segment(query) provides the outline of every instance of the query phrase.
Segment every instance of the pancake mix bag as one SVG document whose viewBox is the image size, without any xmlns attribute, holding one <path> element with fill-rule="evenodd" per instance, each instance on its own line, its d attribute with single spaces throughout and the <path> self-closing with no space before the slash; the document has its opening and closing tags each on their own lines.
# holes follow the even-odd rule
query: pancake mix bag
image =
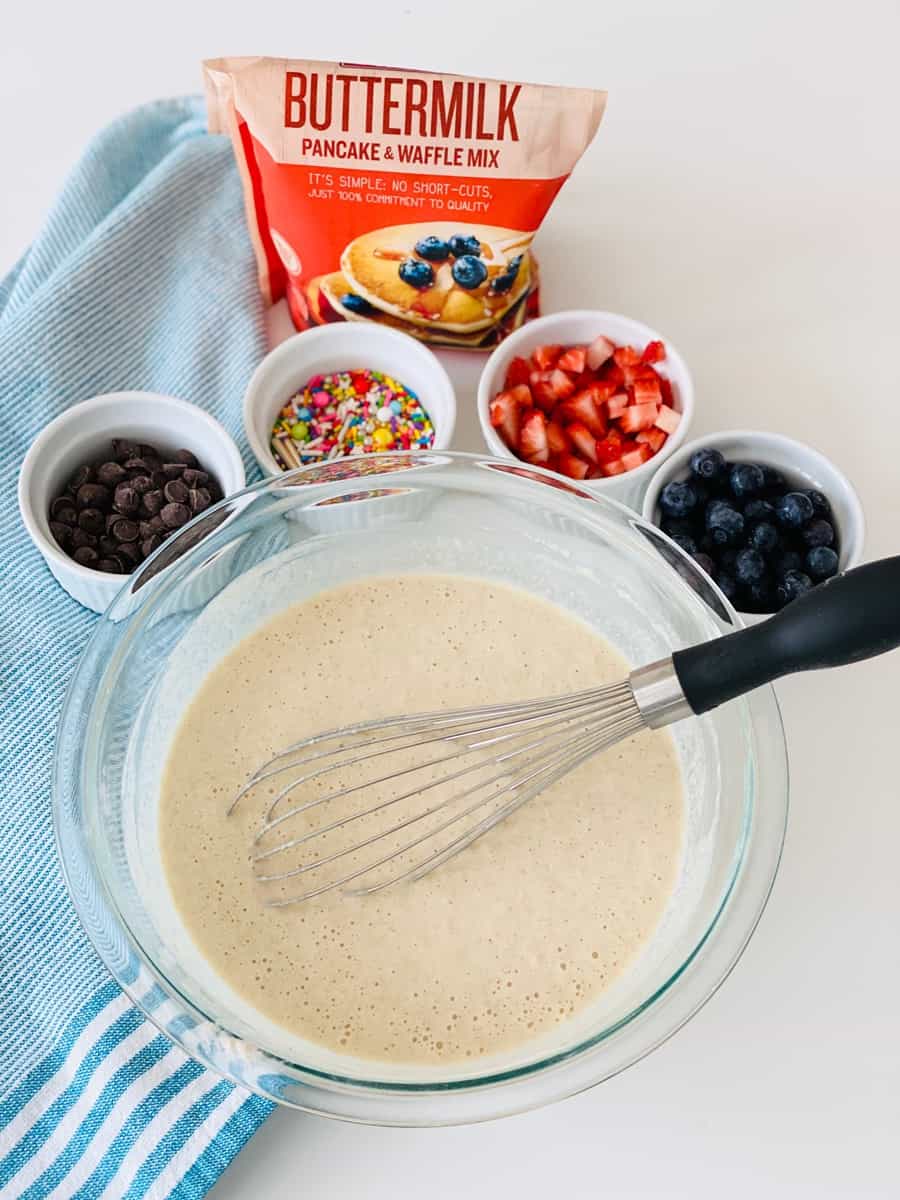
<svg viewBox="0 0 900 1200">
<path fill-rule="evenodd" d="M 488 349 L 537 311 L 537 268 L 530 244 L 548 208 L 595 133 L 604 111 L 606 92 L 469 78 L 371 66 L 249 57 L 211 60 L 204 64 L 210 132 L 230 135 L 243 181 L 247 215 L 264 294 L 271 303 L 285 296 L 297 328 L 337 321 L 372 321 L 399 329 L 427 342 L 463 348 Z"/>
</svg>

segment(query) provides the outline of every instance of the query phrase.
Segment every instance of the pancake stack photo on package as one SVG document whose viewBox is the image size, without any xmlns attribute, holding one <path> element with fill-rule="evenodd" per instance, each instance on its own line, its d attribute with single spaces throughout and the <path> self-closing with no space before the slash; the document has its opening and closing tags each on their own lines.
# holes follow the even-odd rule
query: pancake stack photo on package
<svg viewBox="0 0 900 1200">
<path fill-rule="evenodd" d="M 538 312 L 538 270 L 531 243 L 552 201 L 595 134 L 603 114 L 606 92 L 475 79 L 369 66 L 259 58 L 227 58 L 204 63 L 210 131 L 230 135 L 243 179 L 248 221 L 264 296 L 273 303 L 285 296 L 297 328 L 342 321 L 372 322 L 394 328 L 434 345 L 487 350 Z"/>
</svg>

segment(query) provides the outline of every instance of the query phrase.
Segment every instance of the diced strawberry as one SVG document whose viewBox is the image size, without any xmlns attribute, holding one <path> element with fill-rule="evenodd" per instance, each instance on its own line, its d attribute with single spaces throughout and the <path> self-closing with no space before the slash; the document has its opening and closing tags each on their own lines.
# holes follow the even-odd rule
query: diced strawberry
<svg viewBox="0 0 900 1200">
<path fill-rule="evenodd" d="M 570 441 L 562 425 L 552 418 L 547 425 L 547 440 L 549 448 L 552 454 L 559 454 L 569 451 L 570 447 Z"/>
<path fill-rule="evenodd" d="M 575 479 L 584 479 L 587 475 L 589 471 L 589 464 L 575 454 L 567 453 L 563 453 L 558 456 L 556 469 L 561 473 Z"/>
<path fill-rule="evenodd" d="M 609 433 L 602 439 L 597 442 L 595 448 L 595 458 L 601 465 L 618 460 L 622 452 L 623 438 L 617 429 L 610 429 Z"/>
<path fill-rule="evenodd" d="M 574 393 L 575 389 L 575 385 L 572 379 L 562 369 L 556 368 L 551 372 L 549 383 L 557 399 L 561 401 L 566 399 Z"/>
<path fill-rule="evenodd" d="M 663 376 L 658 375 L 663 404 L 664 403 L 670 407 L 674 407 L 673 398 L 672 386 L 669 380 Z"/>
<path fill-rule="evenodd" d="M 646 462 L 653 456 L 653 452 L 645 442 L 637 445 L 634 449 L 626 452 L 622 455 L 621 461 L 627 471 L 632 470 Z"/>
<path fill-rule="evenodd" d="M 552 369 L 556 364 L 564 348 L 559 345 L 544 345 L 536 348 L 532 353 L 532 362 L 535 368 L 542 371 Z"/>
<path fill-rule="evenodd" d="M 534 465 L 545 466 L 549 464 L 550 458 L 549 448 L 530 456 L 525 460 Z"/>
<path fill-rule="evenodd" d="M 514 357 L 508 366 L 505 378 L 505 389 L 508 390 L 520 384 L 527 384 L 531 368 L 528 360 L 522 357 Z"/>
<path fill-rule="evenodd" d="M 666 404 L 660 406 L 659 411 L 655 420 L 655 425 L 664 431 L 668 434 L 672 434 L 677 429 L 681 419 L 681 414 Z"/>
<path fill-rule="evenodd" d="M 626 385 L 630 387 L 634 386 L 637 381 L 657 378 L 656 373 L 653 367 L 644 363 L 639 363 L 635 365 L 626 365 L 622 370 Z"/>
<path fill-rule="evenodd" d="M 662 404 L 662 396 L 659 378 L 654 373 L 652 377 L 645 377 L 635 380 L 633 387 L 634 405 L 642 405 L 650 403 L 656 405 Z"/>
<path fill-rule="evenodd" d="M 611 476 L 625 473 L 626 469 L 621 459 L 616 459 L 601 464 L 601 469 L 604 476 Z"/>
<path fill-rule="evenodd" d="M 597 440 L 588 427 L 580 422 L 574 422 L 568 426 L 567 431 L 575 451 L 582 457 L 595 463 L 598 461 L 596 449 Z"/>
<path fill-rule="evenodd" d="M 584 346 L 571 346 L 559 358 L 556 364 L 557 367 L 574 375 L 579 375 L 585 370 L 587 350 Z"/>
<path fill-rule="evenodd" d="M 620 390 L 623 386 L 625 382 L 624 372 L 612 358 L 604 366 L 601 373 L 602 379 L 613 386 L 614 392 Z"/>
<path fill-rule="evenodd" d="M 586 426 L 595 437 L 602 437 L 606 430 L 606 421 L 602 410 L 595 402 L 590 393 L 586 391 L 577 394 L 567 401 L 559 405 L 554 415 L 566 424 L 576 421 Z"/>
<path fill-rule="evenodd" d="M 616 389 L 612 383 L 605 381 L 597 381 L 580 390 L 588 393 L 599 408 L 603 404 L 615 393 Z"/>
<path fill-rule="evenodd" d="M 518 451 L 525 459 L 533 461 L 534 456 L 545 454 L 549 457 L 549 451 L 546 432 L 546 419 L 542 411 L 532 409 L 523 417 L 518 442 Z"/>
<path fill-rule="evenodd" d="M 667 439 L 667 434 L 661 429 L 655 426 L 649 429 L 640 431 L 636 436 L 636 441 L 640 443 L 647 443 L 655 454 L 661 449 Z"/>
<path fill-rule="evenodd" d="M 500 435 L 509 447 L 514 450 L 518 448 L 519 433 L 521 421 L 521 405 L 515 394 L 518 389 L 511 389 L 498 394 L 490 404 L 489 410 L 491 423 L 498 431 Z M 530 392 L 525 388 L 525 392 L 530 396 Z"/>
<path fill-rule="evenodd" d="M 550 380 L 554 371 L 531 371 L 529 378 L 530 390 L 535 404 L 548 414 L 552 412 L 557 403 L 557 397 Z"/>
<path fill-rule="evenodd" d="M 651 428 L 655 423 L 658 411 L 658 405 L 654 403 L 644 403 L 630 405 L 624 410 L 619 418 L 619 426 L 623 433 L 633 434 L 639 431 Z"/>
<path fill-rule="evenodd" d="M 602 335 L 598 335 L 591 343 L 587 350 L 587 363 L 590 369 L 596 370 L 613 356 L 616 348 L 614 344 Z"/>
<path fill-rule="evenodd" d="M 627 407 L 629 403 L 628 393 L 620 392 L 609 398 L 606 404 L 608 416 L 612 419 L 620 417 Z"/>
<path fill-rule="evenodd" d="M 629 366 L 637 366 L 641 360 L 641 355 L 636 349 L 630 346 L 622 346 L 615 349 L 613 353 L 614 360 L 619 367 L 623 368 Z"/>
<path fill-rule="evenodd" d="M 587 480 L 591 480 L 603 477 L 603 470 L 601 466 L 597 464 L 593 464 L 590 468 L 586 477 Z"/>
<path fill-rule="evenodd" d="M 644 363 L 653 363 L 664 360 L 666 356 L 666 350 L 663 342 L 659 340 L 651 340 L 646 346 L 641 357 Z"/>
</svg>

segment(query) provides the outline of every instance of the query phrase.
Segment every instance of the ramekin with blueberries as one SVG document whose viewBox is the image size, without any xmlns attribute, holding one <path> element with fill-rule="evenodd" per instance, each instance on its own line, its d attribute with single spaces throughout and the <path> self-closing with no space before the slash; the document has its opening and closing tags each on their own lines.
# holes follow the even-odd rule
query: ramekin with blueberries
<svg viewBox="0 0 900 1200">
<path fill-rule="evenodd" d="M 687 474 L 664 484 L 656 499 L 659 526 L 714 579 L 721 591 L 741 612 L 773 613 L 838 572 L 840 564 L 840 532 L 829 499 L 821 490 L 790 485 L 781 471 L 763 462 L 728 460 L 719 448 L 701 446 L 690 455 Z"/>
</svg>

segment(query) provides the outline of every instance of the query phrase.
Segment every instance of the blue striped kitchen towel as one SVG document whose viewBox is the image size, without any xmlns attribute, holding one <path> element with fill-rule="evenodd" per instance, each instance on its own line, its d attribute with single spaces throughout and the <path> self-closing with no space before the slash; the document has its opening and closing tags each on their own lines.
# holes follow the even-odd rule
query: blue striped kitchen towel
<svg viewBox="0 0 900 1200">
<path fill-rule="evenodd" d="M 37 240 L 0 286 L 0 897 L 0 1194 L 5 1200 L 202 1197 L 271 1109 L 271 1104 L 215 1077 L 168 1042 L 113 983 L 83 934 L 65 892 L 55 853 L 50 807 L 50 775 L 56 720 L 66 684 L 96 618 L 69 598 L 53 579 L 19 521 L 15 494 L 19 463 L 43 423 L 74 402 L 104 391 L 133 388 L 173 394 L 208 408 L 240 441 L 240 400 L 249 374 L 265 349 L 264 318 L 244 222 L 241 189 L 227 139 L 206 134 L 200 100 L 180 99 L 150 104 L 116 121 L 93 141 L 66 184 Z"/>
</svg>

